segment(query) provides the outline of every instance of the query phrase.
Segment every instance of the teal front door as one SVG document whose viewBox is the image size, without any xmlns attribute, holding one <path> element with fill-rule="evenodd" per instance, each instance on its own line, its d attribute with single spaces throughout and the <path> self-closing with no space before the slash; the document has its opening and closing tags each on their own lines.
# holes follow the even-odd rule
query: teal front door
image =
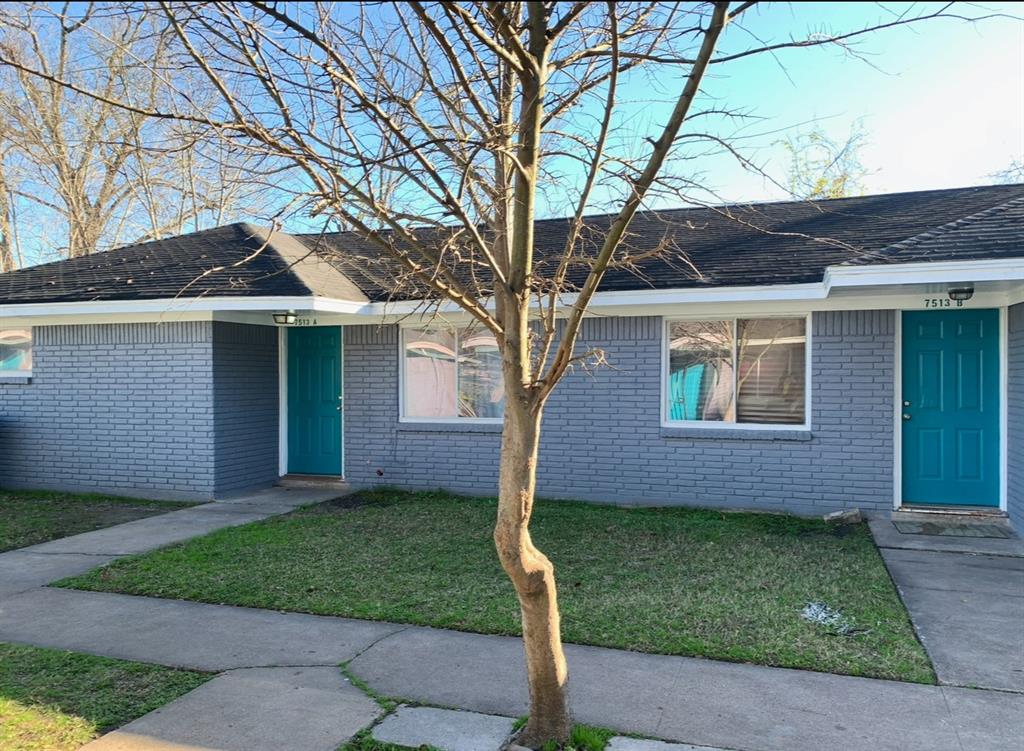
<svg viewBox="0 0 1024 751">
<path fill-rule="evenodd" d="M 1000 493 L 1000 389 L 999 314 L 998 310 L 904 311 L 902 327 L 902 500 L 904 504 L 975 506 L 998 506 Z"/>
<path fill-rule="evenodd" d="M 287 332 L 288 452 L 288 472 L 300 474 L 342 475 L 342 327 L 294 327 Z"/>
</svg>

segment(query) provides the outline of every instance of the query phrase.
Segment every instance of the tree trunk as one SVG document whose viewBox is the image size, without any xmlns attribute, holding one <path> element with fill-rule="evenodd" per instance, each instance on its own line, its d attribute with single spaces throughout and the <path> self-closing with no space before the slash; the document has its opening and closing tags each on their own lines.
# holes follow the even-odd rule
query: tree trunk
<svg viewBox="0 0 1024 751">
<path fill-rule="evenodd" d="M 534 403 L 527 390 L 514 387 L 507 392 L 500 464 L 498 520 L 493 534 L 501 564 L 515 587 L 520 605 L 530 699 L 529 721 L 517 739 L 520 744 L 535 748 L 550 740 L 564 741 L 569 738 L 571 724 L 567 701 L 567 667 L 561 643 L 560 622 L 553 565 L 532 543 L 528 528 L 534 500 L 542 406 Z"/>
</svg>

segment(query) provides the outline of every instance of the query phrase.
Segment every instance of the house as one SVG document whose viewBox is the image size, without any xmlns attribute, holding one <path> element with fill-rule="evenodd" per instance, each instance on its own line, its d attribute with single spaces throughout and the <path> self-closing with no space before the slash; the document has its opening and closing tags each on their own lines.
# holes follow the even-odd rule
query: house
<svg viewBox="0 0 1024 751">
<path fill-rule="evenodd" d="M 1024 184 L 795 202 L 646 212 L 635 217 L 631 242 L 644 248 L 668 238 L 677 250 L 642 262 L 639 272 L 609 272 L 584 325 L 582 346 L 604 348 L 610 366 L 571 373 L 556 390 L 546 411 L 538 492 L 544 496 L 636 504 L 692 504 L 813 514 L 854 507 L 875 513 L 916 506 L 1002 512 L 1024 525 Z M 380 484 L 494 494 L 503 398 L 493 337 L 451 312 L 425 329 L 416 300 L 393 299 L 362 257 L 369 251 L 350 235 L 290 235 L 237 224 L 0 275 L 0 482 L 2 486 L 105 491 L 154 497 L 203 499 L 271 483 L 288 474 L 342 477 L 355 486 Z M 544 220 L 536 226 L 540 260 L 565 237 L 566 220 Z"/>
</svg>

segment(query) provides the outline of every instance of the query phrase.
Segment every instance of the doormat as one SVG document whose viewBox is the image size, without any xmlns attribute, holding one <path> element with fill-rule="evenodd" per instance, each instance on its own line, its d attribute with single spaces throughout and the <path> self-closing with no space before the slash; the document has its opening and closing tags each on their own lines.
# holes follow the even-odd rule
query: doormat
<svg viewBox="0 0 1024 751">
<path fill-rule="evenodd" d="M 987 538 L 1013 539 L 1014 535 L 1008 526 L 991 523 L 965 523 L 930 521 L 893 521 L 894 525 L 901 534 Z"/>
</svg>

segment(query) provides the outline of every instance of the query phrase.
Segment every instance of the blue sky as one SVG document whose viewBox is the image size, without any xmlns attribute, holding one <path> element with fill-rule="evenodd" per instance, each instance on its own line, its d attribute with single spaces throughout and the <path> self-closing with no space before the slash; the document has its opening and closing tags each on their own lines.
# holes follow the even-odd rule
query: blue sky
<svg viewBox="0 0 1024 751">
<path fill-rule="evenodd" d="M 860 160 L 872 173 L 863 180 L 868 194 L 992 183 L 991 174 L 1024 157 L 1024 21 L 998 18 L 973 25 L 939 18 L 914 26 L 883 31 L 865 38 L 858 50 L 871 58 L 871 64 L 854 60 L 833 49 L 796 50 L 779 53 L 779 63 L 768 56 L 756 56 L 725 65 L 705 87 L 706 93 L 749 108 L 765 119 L 752 129 L 763 132 L 781 129 L 810 130 L 810 120 L 839 140 L 845 140 L 853 123 L 860 120 L 868 136 Z M 747 23 L 762 37 L 777 40 L 825 25 L 843 29 L 874 22 L 886 16 L 876 3 L 793 3 L 772 5 Z M 784 192 L 761 177 L 744 172 L 730 157 L 706 158 L 701 166 L 720 195 L 727 200 L 760 200 L 785 198 Z M 761 147 L 755 151 L 774 176 L 784 177 L 787 162 L 784 152 L 772 145 L 781 135 L 767 135 L 751 141 Z M 1020 3 L 988 3 L 984 7 L 1020 16 Z M 980 5 L 960 11 L 984 12 Z"/>
<path fill-rule="evenodd" d="M 1017 16 L 973 24 L 944 18 L 874 33 L 858 42 L 857 51 L 871 62 L 860 61 L 830 47 L 780 51 L 777 56 L 759 55 L 712 68 L 703 88 L 704 95 L 730 108 L 739 107 L 760 118 L 745 125 L 744 150 L 778 182 L 785 183 L 789 157 L 777 142 L 786 137 L 819 128 L 841 143 L 859 122 L 866 136 L 859 159 L 870 172 L 862 181 L 867 194 L 962 186 L 994 182 L 992 174 L 1024 159 L 1024 25 L 1022 3 L 988 3 L 983 6 L 963 3 L 960 12 L 974 16 L 995 11 Z M 915 7 L 918 13 L 939 8 L 940 3 L 798 2 L 765 4 L 746 13 L 742 25 L 767 43 L 806 37 L 809 30 L 850 30 L 892 19 L 892 12 Z M 713 192 L 694 197 L 713 203 L 788 199 L 780 185 L 743 169 L 732 156 L 719 154 L 675 164 L 688 172 L 701 172 L 701 182 Z M 637 138 L 658 133 L 682 84 L 668 77 L 652 82 L 642 73 L 623 81 L 629 105 L 626 132 Z M 538 205 L 542 216 L 563 216 L 571 211 L 564 181 L 548 186 Z M 727 29 L 719 50 L 733 53 L 750 46 L 749 32 L 739 27 Z M 32 237 L 26 240 L 27 257 L 36 261 L 48 258 L 48 240 Z M 291 216 L 286 224 L 294 231 L 317 231 L 324 221 Z M 611 210 L 616 206 L 598 196 L 592 211 Z M 650 206 L 679 205 L 677 197 L 650 200 Z M 265 216 L 246 217 L 261 222 Z"/>
</svg>

